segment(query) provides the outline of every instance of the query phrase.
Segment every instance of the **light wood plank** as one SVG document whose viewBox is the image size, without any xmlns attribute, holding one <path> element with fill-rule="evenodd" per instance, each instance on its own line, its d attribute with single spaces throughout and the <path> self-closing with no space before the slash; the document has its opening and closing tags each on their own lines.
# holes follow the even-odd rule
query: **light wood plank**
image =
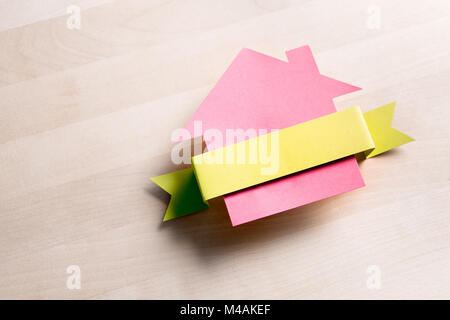
<svg viewBox="0 0 450 320">
<path fill-rule="evenodd" d="M 22 27 L 0 31 L 0 254 L 0 298 L 78 299 L 147 298 L 251 299 L 354 298 L 450 298 L 450 230 L 449 215 L 450 108 L 450 4 L 446 1 L 426 2 L 375 1 L 381 10 L 381 29 L 366 28 L 367 8 L 374 1 L 323 1 L 173 2 L 119 1 L 86 10 L 86 28 L 75 34 L 64 30 L 65 17 L 46 18 L 39 10 L 7 20 Z M 367 186 L 363 188 L 235 228 L 232 228 L 222 199 L 212 200 L 212 209 L 167 223 L 160 223 L 169 197 L 147 178 L 172 170 L 170 133 L 187 121 L 241 47 L 249 47 L 283 59 L 285 50 L 310 43 L 321 72 L 365 89 L 335 100 L 339 110 L 359 104 L 364 111 L 397 100 L 393 126 L 413 136 L 416 141 L 390 153 L 359 163 Z M 79 264 L 82 274 L 81 290 L 68 290 L 66 267 Z M 366 285 L 368 265 L 378 265 L 382 273 L 380 290 L 369 290 Z M 26 0 L 0 2 L 10 8 L 24 8 Z M 56 4 L 50 1 L 45 9 L 50 13 Z M 29 43 L 41 33 L 41 44 Z M 35 18 L 43 21 L 24 26 Z"/>
</svg>

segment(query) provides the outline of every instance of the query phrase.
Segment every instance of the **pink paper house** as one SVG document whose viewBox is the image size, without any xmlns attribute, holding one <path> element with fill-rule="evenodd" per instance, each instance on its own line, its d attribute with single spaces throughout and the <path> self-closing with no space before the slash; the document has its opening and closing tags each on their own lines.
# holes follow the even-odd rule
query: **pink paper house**
<svg viewBox="0 0 450 320">
<path fill-rule="evenodd" d="M 332 98 L 361 89 L 320 74 L 315 62 L 309 46 L 303 46 L 286 52 L 288 62 L 283 61 L 245 48 L 240 52 L 202 103 L 185 127 L 194 137 L 194 121 L 202 120 L 202 130 L 213 129 L 220 130 L 224 137 L 226 129 L 281 129 L 337 111 Z M 284 211 L 364 186 L 364 183 L 354 156 L 333 163 L 223 196 L 233 225 L 237 225 Z M 209 151 L 212 144 L 206 141 Z"/>
</svg>

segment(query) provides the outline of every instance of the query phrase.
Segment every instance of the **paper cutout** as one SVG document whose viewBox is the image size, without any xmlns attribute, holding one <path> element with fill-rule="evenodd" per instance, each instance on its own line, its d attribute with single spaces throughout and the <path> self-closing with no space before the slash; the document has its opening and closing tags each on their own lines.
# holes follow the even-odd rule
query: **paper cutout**
<svg viewBox="0 0 450 320">
<path fill-rule="evenodd" d="M 263 163 L 259 160 L 255 163 L 216 163 L 212 161 L 217 159 L 225 161 L 229 151 L 244 150 L 247 161 L 257 149 L 253 148 L 255 141 L 264 140 L 264 136 L 244 141 L 192 157 L 193 170 L 186 169 L 151 179 L 173 195 L 164 220 L 194 212 L 195 207 L 201 205 L 206 200 L 254 185 L 273 180 L 295 172 L 301 171 L 354 154 L 370 151 L 366 154 L 380 154 L 402 144 L 412 141 L 410 137 L 390 127 L 392 119 L 394 104 L 389 104 L 362 115 L 359 107 L 355 107 L 300 124 L 266 135 L 267 137 L 275 135 L 279 142 L 278 150 L 279 160 L 279 167 L 277 171 L 271 174 L 264 173 Z M 372 135 L 380 141 L 381 145 L 377 146 L 372 139 Z M 184 206 L 182 200 L 186 202 Z M 248 220 L 239 220 L 244 222 Z"/>
<path fill-rule="evenodd" d="M 151 178 L 152 181 L 154 182 L 171 195 L 171 198 L 163 220 L 165 221 L 203 210 L 209 208 L 208 202 L 203 201 L 192 167 L 174 172 Z"/>
<path fill-rule="evenodd" d="M 247 49 L 241 51 L 199 107 L 186 126 L 192 136 L 200 136 L 203 132 L 194 132 L 194 121 L 202 120 L 203 131 L 213 128 L 219 131 L 225 136 L 226 129 L 281 129 L 335 112 L 336 110 L 332 98 L 361 89 L 320 74 L 308 45 L 285 52 L 289 62 L 287 62 Z M 233 225 L 241 223 L 241 217 L 246 217 L 245 222 L 287 210 L 364 186 L 357 162 L 353 156 L 335 163 L 310 170 L 306 173 L 295 174 L 281 179 L 224 196 L 225 203 L 229 212 Z M 205 141 L 209 151 L 213 149 L 213 142 Z M 246 137 L 236 139 L 233 143 L 241 141 Z"/>
<path fill-rule="evenodd" d="M 244 194 L 241 190 L 223 197 L 227 199 L 226 204 L 232 225 L 235 226 L 265 217 L 276 213 L 295 208 L 317 201 L 331 197 L 360 187 L 365 185 L 359 170 L 354 169 L 358 165 L 353 156 L 328 164 L 317 168 L 313 168 L 293 175 L 269 182 L 271 192 L 264 197 L 261 196 L 261 190 L 260 185 L 246 189 Z M 298 193 L 296 197 L 291 197 L 299 188 L 303 193 Z"/>
<path fill-rule="evenodd" d="M 197 180 L 199 184 L 203 199 L 207 200 L 276 179 L 371 149 L 375 147 L 359 107 L 355 107 L 328 115 L 271 133 L 244 141 L 192 157 L 192 163 Z M 264 144 L 273 139 L 277 140 L 277 150 L 271 150 L 275 155 L 272 164 L 263 163 L 259 154 L 261 142 Z M 241 156 L 245 163 L 237 163 L 237 156 Z M 235 156 L 230 157 L 231 161 L 226 158 L 230 154 Z"/>
<path fill-rule="evenodd" d="M 366 158 L 370 158 L 401 145 L 415 140 L 414 139 L 403 133 L 391 127 L 391 124 L 396 103 L 393 102 L 382 107 L 374 109 L 365 113 L 364 116 L 366 122 L 373 140 L 376 146 L 374 150 L 365 151 Z"/>
</svg>

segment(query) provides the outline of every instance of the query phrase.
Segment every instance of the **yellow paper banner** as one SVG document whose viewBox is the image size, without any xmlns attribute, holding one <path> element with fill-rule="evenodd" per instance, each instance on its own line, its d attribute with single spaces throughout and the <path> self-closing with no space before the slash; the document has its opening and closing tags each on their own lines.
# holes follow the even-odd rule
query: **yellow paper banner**
<svg viewBox="0 0 450 320">
<path fill-rule="evenodd" d="M 208 207 L 207 200 L 236 191 L 263 183 L 355 154 L 364 153 L 369 158 L 413 140 L 412 138 L 391 127 L 395 102 L 367 112 L 363 115 L 359 107 L 355 107 L 328 115 L 274 132 L 211 151 L 192 157 L 192 168 L 152 178 L 152 180 L 173 196 L 164 220 L 188 214 Z"/>
<path fill-rule="evenodd" d="M 274 132 L 192 157 L 192 164 L 204 201 L 213 198 L 288 175 L 297 172 L 374 148 L 374 144 L 359 107 L 355 107 L 331 114 Z M 269 149 L 269 145 L 272 149 L 263 156 L 264 148 Z"/>
</svg>

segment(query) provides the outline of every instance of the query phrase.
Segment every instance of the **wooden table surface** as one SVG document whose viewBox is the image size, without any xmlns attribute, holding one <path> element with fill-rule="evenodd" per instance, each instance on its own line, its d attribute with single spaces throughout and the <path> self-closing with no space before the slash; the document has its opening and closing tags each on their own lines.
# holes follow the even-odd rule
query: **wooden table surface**
<svg viewBox="0 0 450 320">
<path fill-rule="evenodd" d="M 0 0 L 0 298 L 78 299 L 149 298 L 265 298 L 269 299 L 339 298 L 450 298 L 450 212 L 449 207 L 450 111 L 450 1 L 366 1 L 308 1 L 234 0 L 210 1 Z M 321 73 L 364 88 L 357 92 L 334 99 L 339 110 L 358 105 L 365 111 L 397 100 L 393 126 L 415 138 L 415 142 L 361 164 L 361 171 L 367 186 L 363 188 L 235 228 L 231 225 L 222 199 L 212 200 L 212 209 L 174 221 L 161 223 L 169 197 L 148 179 L 176 168 L 170 160 L 172 130 L 183 126 L 241 48 L 247 47 L 285 60 L 284 50 L 310 44 Z M 66 11 L 71 4 L 80 9 L 80 28 L 73 28 L 76 11 Z M 79 290 L 70 282 L 76 274 L 81 276 Z M 80 272 L 67 273 L 69 266 L 78 266 Z"/>
</svg>

